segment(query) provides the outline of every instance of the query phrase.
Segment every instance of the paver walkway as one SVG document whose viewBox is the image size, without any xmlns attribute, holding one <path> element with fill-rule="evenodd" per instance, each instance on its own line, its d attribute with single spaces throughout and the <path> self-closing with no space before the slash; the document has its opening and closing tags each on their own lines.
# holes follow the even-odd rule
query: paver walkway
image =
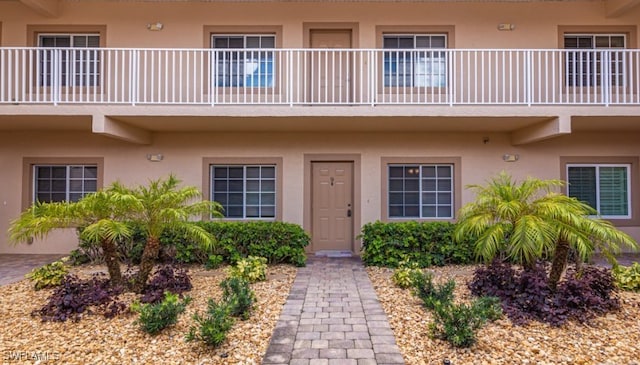
<svg viewBox="0 0 640 365">
<path fill-rule="evenodd" d="M 52 262 L 64 256 L 65 255 L 55 254 L 50 255 L 44 254 L 39 255 L 25 254 L 0 254 L 0 286 L 12 283 L 24 279 L 24 275 L 30 272 L 34 268 L 39 267 Z"/>
<path fill-rule="evenodd" d="M 262 364 L 315 365 L 361 365 L 384 364 L 405 364 L 385 314 L 364 268 L 359 258 L 341 258 L 311 257 L 307 262 L 307 266 L 299 269 L 288 298 L 275 329 Z"/>
</svg>

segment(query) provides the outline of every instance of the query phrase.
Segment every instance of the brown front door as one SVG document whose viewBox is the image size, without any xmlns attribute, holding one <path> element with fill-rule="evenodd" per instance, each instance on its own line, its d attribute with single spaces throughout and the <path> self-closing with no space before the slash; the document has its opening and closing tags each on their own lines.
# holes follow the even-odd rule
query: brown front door
<svg viewBox="0 0 640 365">
<path fill-rule="evenodd" d="M 352 251 L 353 245 L 353 162 L 312 162 L 312 243 L 313 251 L 317 252 L 323 250 L 343 250 Z"/>
<path fill-rule="evenodd" d="M 312 101 L 318 103 L 345 103 L 351 101 L 351 84 L 350 86 L 352 57 L 349 51 L 331 50 L 334 49 L 347 49 L 351 48 L 351 30 L 331 29 L 316 29 L 311 31 L 310 36 L 311 48 L 322 49 L 313 52 L 309 65 L 311 72 L 310 76 L 309 93 Z"/>
</svg>

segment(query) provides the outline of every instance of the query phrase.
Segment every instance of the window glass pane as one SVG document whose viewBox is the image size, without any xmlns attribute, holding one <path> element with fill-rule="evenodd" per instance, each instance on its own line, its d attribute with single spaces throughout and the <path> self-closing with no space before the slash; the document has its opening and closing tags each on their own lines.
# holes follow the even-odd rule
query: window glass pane
<svg viewBox="0 0 640 365">
<path fill-rule="evenodd" d="M 452 191 L 451 180 L 447 180 L 439 179 L 437 182 L 437 186 L 439 191 Z"/>
<path fill-rule="evenodd" d="M 438 177 L 442 178 L 443 177 L 451 177 L 452 175 L 452 167 L 450 166 L 439 166 L 438 165 L 437 170 Z"/>
<path fill-rule="evenodd" d="M 213 169 L 214 173 L 213 174 L 215 178 L 226 178 L 227 176 L 227 174 L 228 168 L 224 167 L 216 167 Z"/>
<path fill-rule="evenodd" d="M 431 39 L 431 48 L 446 48 L 446 37 L 444 36 L 432 36 Z"/>
<path fill-rule="evenodd" d="M 409 205 L 405 206 L 405 212 L 404 216 L 407 217 L 420 217 L 420 210 L 418 205 Z"/>
<path fill-rule="evenodd" d="M 449 193 L 438 193 L 437 195 L 438 199 L 437 203 L 440 205 L 445 204 L 451 204 L 451 194 Z"/>
<path fill-rule="evenodd" d="M 424 206 L 422 210 L 423 217 L 428 218 L 432 218 L 437 217 L 437 210 L 435 206 Z"/>
<path fill-rule="evenodd" d="M 436 194 L 434 193 L 423 193 L 422 198 L 423 196 L 423 204 L 436 204 Z"/>
<path fill-rule="evenodd" d="M 389 216 L 392 217 L 402 217 L 404 216 L 403 212 L 403 208 L 402 206 L 394 205 L 389 207 Z"/>
<path fill-rule="evenodd" d="M 220 191 L 220 192 L 224 191 L 224 192 L 228 191 L 228 184 L 226 180 L 215 180 L 214 183 L 214 191 Z"/>
<path fill-rule="evenodd" d="M 259 211 L 260 211 L 258 206 L 247 206 L 246 209 L 246 217 L 251 218 L 255 218 L 259 217 Z"/>
<path fill-rule="evenodd" d="M 96 179 L 97 177 L 97 167 L 85 167 L 84 170 L 84 177 L 88 179 Z"/>
<path fill-rule="evenodd" d="M 405 204 L 418 204 L 419 202 L 419 193 L 405 193 L 404 196 L 404 200 Z"/>
<path fill-rule="evenodd" d="M 627 168 L 623 167 L 599 167 L 600 191 L 600 214 L 605 216 L 609 215 L 614 216 L 619 215 L 623 216 L 628 214 Z"/>
<path fill-rule="evenodd" d="M 404 204 L 403 193 L 390 193 L 389 196 L 389 203 L 392 204 Z"/>
<path fill-rule="evenodd" d="M 596 167 L 584 167 L 572 166 L 568 168 L 568 196 L 577 198 L 577 199 L 586 203 L 595 209 L 597 209 L 596 191 Z"/>
<path fill-rule="evenodd" d="M 390 166 L 389 169 L 389 176 L 392 177 L 403 177 L 403 168 L 399 166 Z"/>
<path fill-rule="evenodd" d="M 437 211 L 437 215 L 438 217 L 447 218 L 453 217 L 452 210 L 450 206 L 438 206 Z"/>
<path fill-rule="evenodd" d="M 423 191 L 436 191 L 436 180 L 432 179 L 423 179 L 423 183 L 422 185 Z"/>
<path fill-rule="evenodd" d="M 65 192 L 66 190 L 66 180 L 52 180 L 52 191 L 61 192 Z"/>
<path fill-rule="evenodd" d="M 227 199 L 227 193 L 215 193 L 213 196 L 213 201 L 215 201 L 219 203 L 224 206 L 225 204 L 226 206 L 228 202 Z"/>
<path fill-rule="evenodd" d="M 246 185 L 246 190 L 249 192 L 255 192 L 260 191 L 260 181 L 258 180 L 247 180 Z"/>
<path fill-rule="evenodd" d="M 259 48 L 275 48 L 275 36 L 263 36 L 261 39 L 261 47 Z"/>
<path fill-rule="evenodd" d="M 275 205 L 275 194 L 273 193 L 262 193 L 261 197 L 261 201 L 263 205 Z"/>
<path fill-rule="evenodd" d="M 70 191 L 79 192 L 77 191 L 82 192 L 83 188 L 83 184 L 82 180 L 70 180 L 69 183 L 69 189 Z"/>
<path fill-rule="evenodd" d="M 260 194 L 258 193 L 247 193 L 246 196 L 246 204 L 249 205 L 256 205 L 260 204 Z"/>
<path fill-rule="evenodd" d="M 419 191 L 419 179 L 417 178 L 413 179 L 406 179 L 405 182 L 405 191 Z"/>
<path fill-rule="evenodd" d="M 240 178 L 240 179 L 244 178 L 244 168 L 242 167 L 229 167 L 228 170 L 229 178 Z"/>
<path fill-rule="evenodd" d="M 247 167 L 246 170 L 246 177 L 249 178 L 259 178 L 260 176 L 260 167 Z"/>
<path fill-rule="evenodd" d="M 66 200 L 66 194 L 64 193 L 52 193 L 50 196 L 51 202 L 62 202 Z"/>
<path fill-rule="evenodd" d="M 231 192 L 239 192 L 243 191 L 244 188 L 244 184 L 242 180 L 229 180 L 228 189 Z"/>
<path fill-rule="evenodd" d="M 54 178 L 66 178 L 67 174 L 67 170 L 66 166 L 55 166 L 51 167 L 51 176 Z"/>
<path fill-rule="evenodd" d="M 225 216 L 231 218 L 243 218 L 243 210 L 242 206 L 230 206 L 226 209 L 225 214 Z"/>
<path fill-rule="evenodd" d="M 274 218 L 275 216 L 275 206 L 262 206 L 260 210 L 261 210 L 261 217 L 264 218 Z"/>
<path fill-rule="evenodd" d="M 275 167 L 262 167 L 261 169 L 261 173 L 263 178 L 275 178 Z"/>
<path fill-rule="evenodd" d="M 262 183 L 262 191 L 267 192 L 275 192 L 275 180 L 263 180 Z"/>
<path fill-rule="evenodd" d="M 242 205 L 243 203 L 243 194 L 241 193 L 230 193 L 228 194 L 229 204 L 232 205 Z"/>
<path fill-rule="evenodd" d="M 403 181 L 404 180 L 398 179 L 391 179 L 389 183 L 389 190 L 393 192 L 394 191 L 402 191 L 404 186 Z"/>
</svg>

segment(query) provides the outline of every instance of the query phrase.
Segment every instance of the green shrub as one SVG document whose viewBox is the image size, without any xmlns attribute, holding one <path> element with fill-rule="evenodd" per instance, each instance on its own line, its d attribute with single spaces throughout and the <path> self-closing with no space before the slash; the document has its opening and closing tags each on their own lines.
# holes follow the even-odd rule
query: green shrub
<svg viewBox="0 0 640 365">
<path fill-rule="evenodd" d="M 453 300 L 455 285 L 455 281 L 451 279 L 442 285 L 433 284 L 433 275 L 430 273 L 421 273 L 420 275 L 416 275 L 413 277 L 414 293 L 417 297 L 421 299 L 425 308 L 430 309 L 435 309 L 442 306 L 447 306 L 451 304 Z"/>
<path fill-rule="evenodd" d="M 465 264 L 473 262 L 473 240 L 469 239 L 459 243 L 454 243 L 452 238 L 455 227 L 454 223 L 442 222 L 420 222 L 411 221 L 407 222 L 394 222 L 390 223 L 380 222 L 368 223 L 363 226 L 361 236 L 363 247 L 362 259 L 365 264 L 371 266 L 398 267 L 404 262 L 414 263 L 420 267 L 441 266 L 449 264 Z"/>
<path fill-rule="evenodd" d="M 187 341 L 199 340 L 212 347 L 217 347 L 225 341 L 227 332 L 230 330 L 233 324 L 233 319 L 229 315 L 229 307 L 225 304 L 219 304 L 212 299 L 208 300 L 208 309 L 204 317 L 197 313 L 192 317 L 198 326 L 192 326 L 186 336 Z"/>
<path fill-rule="evenodd" d="M 160 239 L 164 247 L 174 247 L 176 259 L 181 262 L 197 263 L 206 264 L 210 255 L 221 255 L 224 261 L 233 264 L 244 257 L 253 256 L 266 257 L 269 264 L 288 263 L 298 266 L 304 266 L 306 262 L 305 248 L 310 242 L 310 237 L 299 225 L 282 222 L 268 222 L 264 221 L 238 222 L 207 221 L 198 223 L 216 238 L 216 243 L 213 250 L 209 252 L 204 252 L 201 247 L 188 241 L 178 232 L 165 232 Z"/>
<path fill-rule="evenodd" d="M 615 266 L 612 272 L 615 279 L 616 286 L 622 290 L 633 291 L 640 291 L 640 263 L 634 263 L 628 267 L 620 266 Z"/>
<path fill-rule="evenodd" d="M 244 279 L 237 277 L 231 277 L 224 280 L 220 283 L 220 286 L 223 290 L 223 297 L 225 302 L 229 308 L 229 313 L 231 316 L 238 317 L 244 320 L 248 319 L 254 303 L 255 301 L 255 294 L 251 289 L 248 282 Z"/>
<path fill-rule="evenodd" d="M 476 341 L 476 332 L 480 328 L 488 321 L 493 321 L 501 317 L 502 313 L 500 308 L 499 299 L 494 297 L 481 297 L 470 304 L 472 305 L 448 303 L 450 305 L 442 305 L 434 308 L 434 320 L 429 326 L 429 332 L 432 337 L 448 341 L 452 345 L 456 347 L 471 347 Z"/>
<path fill-rule="evenodd" d="M 221 266 L 224 261 L 224 257 L 220 255 L 210 254 L 212 255 L 209 255 L 207 260 L 205 263 L 205 267 L 208 271 L 209 270 L 215 269 Z"/>
<path fill-rule="evenodd" d="M 144 304 L 136 303 L 132 304 L 132 310 L 139 313 L 140 315 L 136 323 L 139 324 L 142 330 L 152 335 L 159 333 L 163 329 L 171 325 L 177 324 L 178 315 L 184 311 L 187 304 L 191 301 L 191 297 L 186 297 L 180 302 L 178 295 L 169 292 L 165 292 L 165 298 L 160 302 L 152 304 Z"/>
<path fill-rule="evenodd" d="M 465 304 L 441 306 L 435 308 L 433 321 L 429 326 L 429 332 L 432 337 L 448 341 L 452 345 L 456 347 L 469 347 L 475 343 L 476 339 L 476 331 L 484 322 L 478 314 L 474 311 L 473 307 Z"/>
<path fill-rule="evenodd" d="M 35 290 L 43 289 L 60 285 L 65 276 L 69 273 L 66 264 L 67 259 L 63 258 L 63 259 L 45 265 L 39 268 L 34 269 L 29 273 L 24 276 L 33 282 Z"/>
<path fill-rule="evenodd" d="M 421 269 L 413 267 L 403 266 L 394 270 L 394 272 L 392 276 L 392 280 L 396 286 L 405 289 L 414 286 L 414 282 L 416 277 L 422 275 Z"/>
<path fill-rule="evenodd" d="M 229 276 L 234 277 L 241 278 L 251 283 L 266 280 L 267 259 L 263 257 L 250 256 L 240 260 L 233 266 L 229 268 Z"/>
</svg>

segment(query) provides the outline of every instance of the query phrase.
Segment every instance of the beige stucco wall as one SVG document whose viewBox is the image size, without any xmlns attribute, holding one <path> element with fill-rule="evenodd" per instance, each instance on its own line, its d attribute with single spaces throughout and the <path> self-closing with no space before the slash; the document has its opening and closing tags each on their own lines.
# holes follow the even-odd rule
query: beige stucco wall
<svg viewBox="0 0 640 365">
<path fill-rule="evenodd" d="M 443 2 L 416 3 L 412 2 L 365 3 L 307 2 L 235 2 L 170 2 L 166 3 L 142 2 L 59 1 L 59 16 L 52 18 L 43 17 L 18 2 L 0 1 L 0 20 L 3 28 L 1 45 L 6 46 L 25 46 L 27 42 L 27 24 L 107 24 L 107 47 L 120 47 L 202 48 L 204 44 L 203 25 L 283 25 L 283 48 L 304 47 L 303 40 L 304 23 L 327 22 L 357 23 L 358 35 L 355 43 L 358 48 L 376 48 L 375 26 L 394 25 L 455 25 L 455 48 L 558 48 L 558 25 L 640 25 L 640 6 L 618 17 L 606 18 L 605 1 L 527 2 L 516 3 L 500 2 L 491 3 Z M 147 31 L 146 24 L 163 22 L 164 30 L 156 32 Z M 496 26 L 501 23 L 515 24 L 515 31 L 498 31 Z"/>
<path fill-rule="evenodd" d="M 283 193 L 282 216 L 284 221 L 303 224 L 304 202 L 304 154 L 357 154 L 361 156 L 361 171 L 360 210 L 361 224 L 381 219 L 381 157 L 461 157 L 461 176 L 463 185 L 481 183 L 503 169 L 518 177 L 560 178 L 560 156 L 640 156 L 639 133 L 609 134 L 575 134 L 525 146 L 515 147 L 511 145 L 509 135 L 501 133 L 215 133 L 176 133 L 153 134 L 153 144 L 146 146 L 135 145 L 82 132 L 65 132 L 41 133 L 15 132 L 0 134 L 0 158 L 3 168 L 0 196 L 0 253 L 28 253 L 63 252 L 74 246 L 74 234 L 63 237 L 53 237 L 45 243 L 37 241 L 30 245 L 11 246 L 7 244 L 6 233 L 9 221 L 17 216 L 21 209 L 22 179 L 23 157 L 104 157 L 104 184 L 118 180 L 126 184 L 139 184 L 173 172 L 187 184 L 202 187 L 202 159 L 208 157 L 281 157 L 283 161 Z M 163 162 L 150 162 L 145 158 L 147 153 L 160 153 L 165 156 Z M 509 163 L 501 160 L 504 153 L 520 154 L 520 161 Z M 463 204 L 474 198 L 470 191 L 462 190 Z M 640 239 L 640 228 L 624 228 Z"/>
</svg>

